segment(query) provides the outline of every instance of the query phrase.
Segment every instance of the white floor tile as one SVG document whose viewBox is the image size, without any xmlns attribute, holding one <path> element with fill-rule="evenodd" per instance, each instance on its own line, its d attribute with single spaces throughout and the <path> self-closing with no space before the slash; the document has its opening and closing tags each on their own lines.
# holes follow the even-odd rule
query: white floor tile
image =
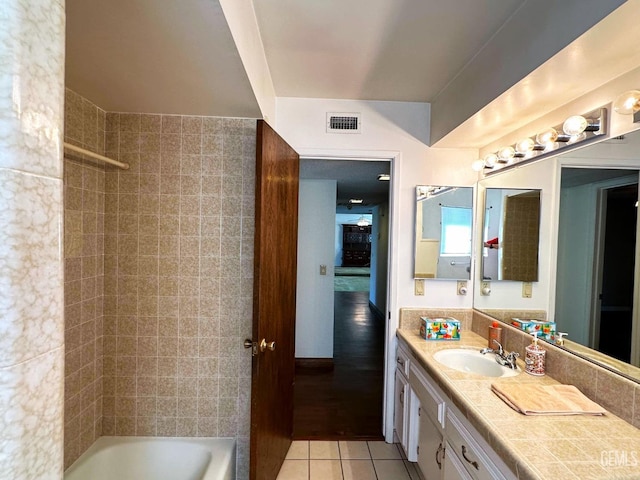
<svg viewBox="0 0 640 480">
<path fill-rule="evenodd" d="M 309 453 L 309 459 L 340 459 L 340 454 L 337 441 L 312 441 L 308 443 L 310 448 Z"/>
<path fill-rule="evenodd" d="M 309 480 L 309 460 L 285 460 L 277 477 L 277 480 Z"/>
<path fill-rule="evenodd" d="M 294 460 L 295 459 L 309 459 L 309 441 L 293 441 L 287 454 L 286 459 Z"/>
<path fill-rule="evenodd" d="M 310 480 L 343 480 L 342 468 L 340 460 L 310 460 Z"/>
<path fill-rule="evenodd" d="M 372 460 L 343 460 L 342 465 L 344 480 L 376 480 L 376 476 Z"/>
<path fill-rule="evenodd" d="M 369 451 L 366 441 L 340 441 L 339 444 L 340 451 L 340 455 L 342 459 L 370 459 L 371 457 Z"/>
<path fill-rule="evenodd" d="M 396 444 L 390 444 L 383 441 L 369 441 L 368 444 L 371 454 L 371 459 L 402 459 L 400 452 Z"/>
<path fill-rule="evenodd" d="M 403 461 L 401 460 L 374 460 L 374 466 L 378 480 L 411 480 Z"/>
</svg>

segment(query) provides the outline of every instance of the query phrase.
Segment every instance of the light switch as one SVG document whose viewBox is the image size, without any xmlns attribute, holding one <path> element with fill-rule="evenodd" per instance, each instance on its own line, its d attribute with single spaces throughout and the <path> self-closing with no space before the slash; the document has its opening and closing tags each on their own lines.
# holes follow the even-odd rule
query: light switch
<svg viewBox="0 0 640 480">
<path fill-rule="evenodd" d="M 424 296 L 425 292 L 424 285 L 424 279 L 415 279 L 415 283 L 414 288 L 415 292 L 414 292 L 416 296 Z"/>
<path fill-rule="evenodd" d="M 531 298 L 532 296 L 532 283 L 530 282 L 523 282 L 522 287 L 522 297 L 525 298 Z"/>
<path fill-rule="evenodd" d="M 320 275 L 326 275 L 327 273 L 327 266 L 325 265 L 320 265 Z"/>
</svg>

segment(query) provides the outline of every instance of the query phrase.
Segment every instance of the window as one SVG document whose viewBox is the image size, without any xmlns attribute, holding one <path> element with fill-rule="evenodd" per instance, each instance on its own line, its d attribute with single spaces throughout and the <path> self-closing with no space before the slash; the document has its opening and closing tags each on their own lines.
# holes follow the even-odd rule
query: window
<svg viewBox="0 0 640 480">
<path fill-rule="evenodd" d="M 441 206 L 441 231 L 440 256 L 470 256 L 471 252 L 472 218 L 472 212 L 471 208 L 459 207 L 451 207 Z"/>
</svg>

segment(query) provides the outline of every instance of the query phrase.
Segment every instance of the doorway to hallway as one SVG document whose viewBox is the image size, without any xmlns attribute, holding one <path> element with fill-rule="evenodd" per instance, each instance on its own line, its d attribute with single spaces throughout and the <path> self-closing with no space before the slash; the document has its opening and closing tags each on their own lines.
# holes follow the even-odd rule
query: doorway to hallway
<svg viewBox="0 0 640 480">
<path fill-rule="evenodd" d="M 296 372 L 294 392 L 294 439 L 382 440 L 383 436 L 385 317 L 387 296 L 389 226 L 389 182 L 382 182 L 377 178 L 384 173 L 389 179 L 390 161 L 301 159 L 300 216 L 299 246 L 298 305 L 296 324 Z"/>
<path fill-rule="evenodd" d="M 385 321 L 374 314 L 369 305 L 369 291 L 335 291 L 335 301 L 334 360 L 332 369 L 297 367 L 296 371 L 294 393 L 294 439 L 382 439 L 382 429 L 384 346 Z"/>
</svg>

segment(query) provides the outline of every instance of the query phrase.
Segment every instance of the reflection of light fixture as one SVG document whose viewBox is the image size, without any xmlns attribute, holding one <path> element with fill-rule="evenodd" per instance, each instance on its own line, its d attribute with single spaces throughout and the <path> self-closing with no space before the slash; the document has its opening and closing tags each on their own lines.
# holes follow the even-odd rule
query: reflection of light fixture
<svg viewBox="0 0 640 480">
<path fill-rule="evenodd" d="M 600 108 L 586 114 L 572 116 L 566 119 L 564 123 L 541 131 L 535 136 L 521 139 L 513 145 L 502 146 L 497 152 L 488 153 L 483 159 L 484 163 L 485 175 L 489 175 L 502 169 L 544 158 L 568 147 L 572 148 L 584 142 L 606 133 L 606 108 Z M 636 122 L 640 122 L 640 91 L 638 91 L 638 109 Z M 479 160 L 472 164 L 473 170 L 483 170 L 479 166 Z"/>
<path fill-rule="evenodd" d="M 616 100 L 613 103 L 613 107 L 614 111 L 620 114 L 626 115 L 630 115 L 640 111 L 640 90 L 630 90 L 618 96 Z"/>
<path fill-rule="evenodd" d="M 352 204 L 361 204 L 363 203 L 363 199 L 359 198 L 351 198 L 350 200 L 349 198 L 349 203 Z"/>
<path fill-rule="evenodd" d="M 358 221 L 357 220 L 357 225 L 360 226 L 369 226 L 369 221 L 363 216 L 362 215 Z"/>
<path fill-rule="evenodd" d="M 390 181 L 390 174 L 379 174 L 377 178 L 378 178 L 379 181 Z"/>
</svg>

